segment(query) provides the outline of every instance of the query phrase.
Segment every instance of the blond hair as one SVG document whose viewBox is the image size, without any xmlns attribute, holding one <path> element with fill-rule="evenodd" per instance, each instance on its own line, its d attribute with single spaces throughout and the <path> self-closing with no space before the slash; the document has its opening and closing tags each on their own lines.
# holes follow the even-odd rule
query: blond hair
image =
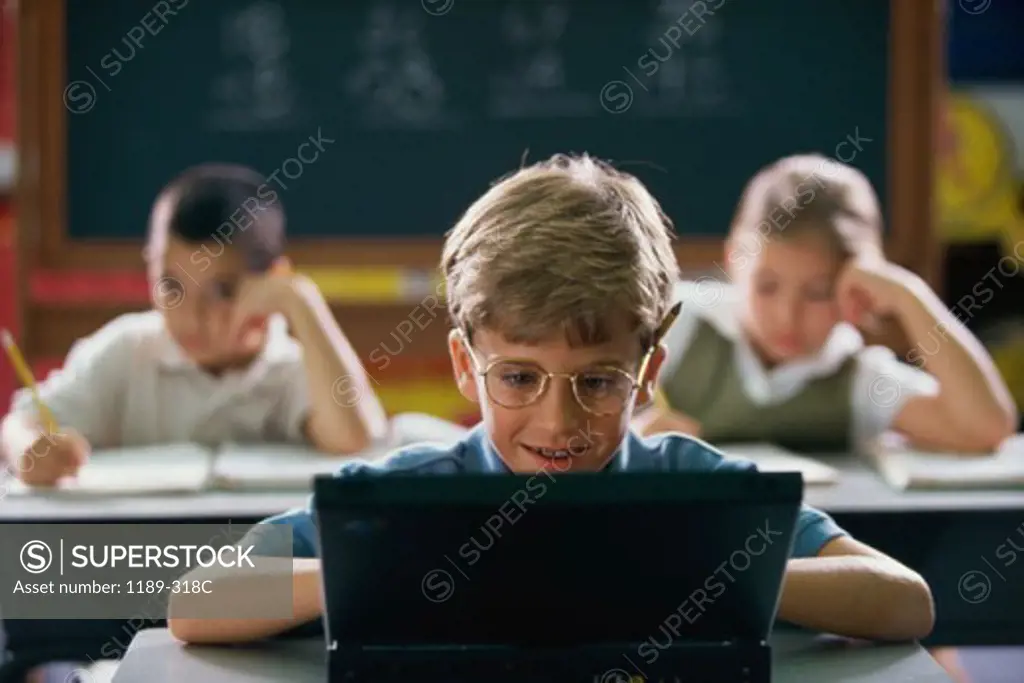
<svg viewBox="0 0 1024 683">
<path fill-rule="evenodd" d="M 448 308 L 454 324 L 467 332 L 483 328 L 499 332 L 512 343 L 538 343 L 560 332 L 571 345 L 599 344 L 610 339 L 617 317 L 625 316 L 646 347 L 666 313 L 679 270 L 671 244 L 671 223 L 655 199 L 637 178 L 591 157 L 559 154 L 502 178 L 472 204 L 446 236 L 441 265 L 446 282 Z"/>
<path fill-rule="evenodd" d="M 758 239 L 789 239 L 809 234 L 824 237 L 831 247 L 848 257 L 882 253 L 882 214 L 876 194 L 865 175 L 853 167 L 818 154 L 803 154 L 786 157 L 761 170 L 746 186 L 731 227 L 730 238 L 739 239 L 756 235 Z"/>
</svg>

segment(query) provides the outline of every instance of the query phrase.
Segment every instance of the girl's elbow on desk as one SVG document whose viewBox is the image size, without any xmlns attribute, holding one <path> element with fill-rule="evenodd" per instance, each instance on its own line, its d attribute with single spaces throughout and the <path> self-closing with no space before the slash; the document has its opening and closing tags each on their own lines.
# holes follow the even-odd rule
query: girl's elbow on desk
<svg viewBox="0 0 1024 683">
<path fill-rule="evenodd" d="M 955 440 L 963 442 L 957 444 L 956 450 L 971 453 L 990 453 L 999 449 L 1003 442 L 1015 434 L 1018 424 L 1018 415 L 1008 410 L 993 408 L 969 417 L 964 416 L 959 420 L 942 421 L 947 425 L 952 425 L 956 432 Z"/>
<path fill-rule="evenodd" d="M 907 438 L 911 444 L 919 448 L 965 453 L 987 454 L 997 450 L 1004 441 L 1014 435 L 1017 429 L 1018 416 L 1009 410 L 990 409 L 976 415 L 961 415 L 956 410 L 947 407 L 940 397 L 919 397 L 909 400 L 894 420 L 893 428 Z"/>
</svg>

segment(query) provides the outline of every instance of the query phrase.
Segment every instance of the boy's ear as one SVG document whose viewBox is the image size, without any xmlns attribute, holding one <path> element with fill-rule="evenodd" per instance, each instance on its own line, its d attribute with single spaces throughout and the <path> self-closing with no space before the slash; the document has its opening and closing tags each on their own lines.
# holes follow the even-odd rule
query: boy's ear
<svg viewBox="0 0 1024 683">
<path fill-rule="evenodd" d="M 637 379 L 640 386 L 637 393 L 636 404 L 640 406 L 646 405 L 654 400 L 656 389 L 656 382 L 660 369 L 666 358 L 667 354 L 666 350 L 663 344 L 659 343 L 653 352 L 643 377 Z"/>
<path fill-rule="evenodd" d="M 468 400 L 474 403 L 479 403 L 479 394 L 476 379 L 475 367 L 467 349 L 465 345 L 465 339 L 462 333 L 456 329 L 452 329 L 449 334 L 448 343 L 453 372 L 456 384 L 461 394 Z"/>
</svg>

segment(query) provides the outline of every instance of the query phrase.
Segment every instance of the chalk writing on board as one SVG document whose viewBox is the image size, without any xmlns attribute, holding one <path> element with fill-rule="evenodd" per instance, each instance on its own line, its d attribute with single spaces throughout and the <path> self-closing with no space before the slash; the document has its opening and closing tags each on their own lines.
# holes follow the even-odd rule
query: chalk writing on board
<svg viewBox="0 0 1024 683">
<path fill-rule="evenodd" d="M 710 8 L 705 0 L 661 0 L 655 16 L 656 25 L 653 29 L 658 33 L 664 35 L 677 47 L 684 45 L 708 46 L 717 44 L 721 37 L 723 16 L 729 11 L 721 6 L 717 11 Z"/>
<path fill-rule="evenodd" d="M 348 74 L 344 84 L 350 106 L 364 125 L 376 127 L 403 127 L 434 128 L 447 127 L 453 123 L 453 118 L 447 110 L 445 85 L 428 51 L 422 23 L 423 13 L 418 7 L 398 6 L 389 2 L 377 2 L 370 11 L 366 26 L 359 39 L 359 58 L 355 68 Z"/>
<path fill-rule="evenodd" d="M 652 117 L 727 115 L 731 104 L 722 46 L 725 19 L 723 12 L 709 13 L 705 3 L 692 0 L 662 0 L 648 32 L 648 50 L 638 59 L 634 69 L 627 69 L 645 92 L 645 96 L 638 97 L 633 112 L 638 115 Z"/>
<path fill-rule="evenodd" d="M 679 104 L 686 100 L 689 83 L 688 78 L 688 64 L 686 59 L 683 55 L 679 54 L 661 64 L 651 79 L 651 88 L 654 92 L 657 99 L 662 105 Z"/>
<path fill-rule="evenodd" d="M 291 38 L 282 6 L 268 0 L 259 0 L 239 12 L 227 14 L 222 23 L 221 49 L 228 66 L 227 71 L 214 80 L 214 124 L 216 128 L 230 130 L 271 129 L 294 126 L 297 113 L 295 92 L 289 71 L 289 57 Z"/>
<path fill-rule="evenodd" d="M 550 0 L 545 3 L 509 4 L 501 16 L 501 32 L 504 43 L 501 53 L 507 65 L 491 78 L 491 115 L 498 118 L 555 117 L 591 116 L 597 113 L 599 104 L 590 92 L 574 91 L 567 69 L 562 43 L 570 17 L 569 9 L 559 0 Z"/>
<path fill-rule="evenodd" d="M 728 91 L 727 76 L 723 61 L 719 55 L 712 54 L 694 58 L 692 65 L 692 76 L 694 97 L 698 105 L 704 107 L 715 108 L 726 103 Z"/>
<path fill-rule="evenodd" d="M 649 31 L 648 39 L 650 46 L 648 54 L 651 59 L 646 59 L 639 64 L 645 75 L 650 77 L 651 83 L 650 87 L 659 106 L 670 109 L 676 108 L 686 101 L 688 85 L 688 65 L 683 53 L 685 47 L 705 26 L 692 27 L 693 0 L 661 0 Z"/>
</svg>

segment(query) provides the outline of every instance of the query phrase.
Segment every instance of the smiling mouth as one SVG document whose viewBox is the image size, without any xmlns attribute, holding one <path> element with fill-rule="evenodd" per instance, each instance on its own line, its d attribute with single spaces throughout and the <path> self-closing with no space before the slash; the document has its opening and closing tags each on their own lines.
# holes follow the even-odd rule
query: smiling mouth
<svg viewBox="0 0 1024 683">
<path fill-rule="evenodd" d="M 562 449 L 551 449 L 524 445 L 524 448 L 538 456 L 551 460 L 564 460 L 573 457 L 579 457 L 585 454 L 589 450 L 589 446 L 575 447 L 570 447 Z"/>
</svg>

